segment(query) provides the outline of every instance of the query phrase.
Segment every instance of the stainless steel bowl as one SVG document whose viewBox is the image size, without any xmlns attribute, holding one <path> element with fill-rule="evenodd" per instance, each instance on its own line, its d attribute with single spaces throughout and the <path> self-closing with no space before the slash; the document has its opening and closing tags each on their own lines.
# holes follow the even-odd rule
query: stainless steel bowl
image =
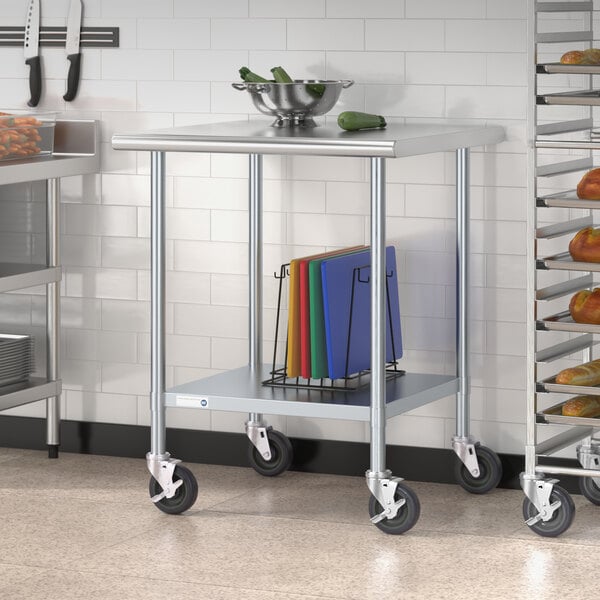
<svg viewBox="0 0 600 600">
<path fill-rule="evenodd" d="M 276 117 L 272 127 L 313 127 L 317 125 L 312 117 L 325 114 L 332 109 L 338 100 L 343 89 L 349 88 L 355 82 L 351 80 L 296 80 L 292 83 L 233 83 L 232 85 L 236 90 L 248 91 L 256 108 L 262 113 Z"/>
</svg>

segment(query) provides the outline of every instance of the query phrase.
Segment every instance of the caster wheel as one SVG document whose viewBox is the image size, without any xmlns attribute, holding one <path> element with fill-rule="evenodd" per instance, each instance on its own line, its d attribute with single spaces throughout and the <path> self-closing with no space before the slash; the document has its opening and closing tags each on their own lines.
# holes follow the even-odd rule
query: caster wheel
<svg viewBox="0 0 600 600">
<path fill-rule="evenodd" d="M 593 478 L 587 477 L 579 477 L 579 487 L 582 494 L 585 497 L 592 503 L 596 505 L 600 506 L 600 487 L 596 483 Z M 600 472 L 599 475 L 600 478 Z"/>
<path fill-rule="evenodd" d="M 259 474 L 270 477 L 279 475 L 288 469 L 291 465 L 293 457 L 293 451 L 292 446 L 288 438 L 283 434 L 274 430 L 268 430 L 267 435 L 271 452 L 271 459 L 266 461 L 253 444 L 249 443 L 248 456 L 250 464 Z"/>
<path fill-rule="evenodd" d="M 563 488 L 555 485 L 552 490 L 550 501 L 552 503 L 561 500 L 561 505 L 554 513 L 552 518 L 548 521 L 540 521 L 533 525 L 529 526 L 531 530 L 543 537 L 556 537 L 562 534 L 571 526 L 575 513 L 575 506 L 571 497 Z M 526 496 L 523 503 L 523 517 L 527 520 L 538 514 L 538 510 Z"/>
<path fill-rule="evenodd" d="M 406 502 L 399 510 L 396 516 L 392 519 L 385 519 L 375 524 L 380 530 L 388 534 L 397 535 L 405 533 L 413 527 L 419 519 L 420 513 L 420 503 L 417 496 L 414 491 L 400 482 L 397 486 L 394 498 L 397 500 L 404 498 Z M 383 509 L 381 505 L 375 496 L 371 495 L 369 502 L 369 515 L 372 517 L 382 513 Z"/>
<path fill-rule="evenodd" d="M 479 445 L 475 448 L 480 471 L 479 477 L 474 477 L 465 466 L 460 459 L 456 458 L 455 467 L 455 477 L 459 485 L 469 492 L 475 494 L 484 494 L 497 487 L 502 477 L 502 465 L 500 460 L 496 453 L 484 446 Z"/>
<path fill-rule="evenodd" d="M 177 488 L 175 495 L 171 498 L 163 498 L 154 504 L 158 509 L 168 514 L 179 514 L 184 512 L 193 506 L 197 498 L 198 492 L 198 484 L 196 479 L 190 470 L 185 467 L 179 465 L 174 468 L 173 481 L 182 480 L 183 484 Z M 162 488 L 158 481 L 151 476 L 149 484 L 149 492 L 150 498 L 162 492 Z"/>
</svg>

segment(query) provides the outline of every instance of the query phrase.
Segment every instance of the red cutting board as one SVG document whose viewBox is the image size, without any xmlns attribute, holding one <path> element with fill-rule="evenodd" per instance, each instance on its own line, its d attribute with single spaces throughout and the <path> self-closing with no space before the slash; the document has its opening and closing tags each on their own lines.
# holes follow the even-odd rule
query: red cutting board
<svg viewBox="0 0 600 600">
<path fill-rule="evenodd" d="M 299 329 L 296 330 L 296 334 L 299 334 L 300 350 L 300 366 L 301 376 L 307 379 L 311 378 L 311 347 L 310 304 L 309 269 L 308 266 L 311 260 L 327 258 L 365 248 L 365 246 L 353 246 L 355 247 L 346 248 L 310 256 L 302 258 L 297 260 L 299 293 L 298 299 L 299 305 Z"/>
<path fill-rule="evenodd" d="M 289 273 L 290 273 L 288 314 L 288 329 L 287 350 L 286 373 L 287 377 L 299 377 L 301 373 L 300 330 L 299 308 L 300 302 L 299 272 L 298 267 L 299 259 L 294 259 L 290 261 Z"/>
</svg>

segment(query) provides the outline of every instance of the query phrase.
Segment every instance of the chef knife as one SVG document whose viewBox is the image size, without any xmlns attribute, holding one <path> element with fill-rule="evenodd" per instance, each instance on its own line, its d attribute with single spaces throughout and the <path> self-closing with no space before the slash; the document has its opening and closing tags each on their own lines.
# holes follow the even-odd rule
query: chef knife
<svg viewBox="0 0 600 600">
<path fill-rule="evenodd" d="M 39 52 L 40 0 L 30 0 L 28 5 L 24 40 L 24 52 L 25 62 L 30 68 L 29 77 L 30 99 L 27 104 L 33 108 L 38 105 L 42 90 L 41 66 Z"/>
<path fill-rule="evenodd" d="M 67 90 L 63 98 L 66 101 L 72 101 L 77 94 L 79 82 L 80 74 L 81 55 L 80 50 L 80 35 L 82 12 L 82 5 L 81 0 L 71 0 L 67 24 L 66 43 L 66 50 L 67 58 L 70 62 L 67 80 Z"/>
</svg>

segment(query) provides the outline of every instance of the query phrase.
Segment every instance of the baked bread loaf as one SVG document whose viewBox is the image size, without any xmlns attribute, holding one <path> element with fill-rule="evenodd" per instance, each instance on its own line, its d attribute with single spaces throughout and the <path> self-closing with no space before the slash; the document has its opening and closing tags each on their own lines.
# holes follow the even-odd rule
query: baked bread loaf
<svg viewBox="0 0 600 600">
<path fill-rule="evenodd" d="M 564 53 L 560 59 L 560 64 L 581 64 L 581 60 L 583 59 L 583 51 L 575 50 L 576 51 L 571 51 Z"/>
<path fill-rule="evenodd" d="M 600 64 L 600 49 L 592 48 L 583 51 L 583 56 L 582 56 L 580 64 L 585 65 L 596 65 Z"/>
<path fill-rule="evenodd" d="M 592 48 L 581 51 L 577 50 L 566 52 L 560 59 L 560 64 L 571 64 L 592 65 L 596 65 L 600 64 L 600 49 Z"/>
<path fill-rule="evenodd" d="M 583 364 L 577 367 L 565 369 L 558 373 L 555 379 L 555 383 L 562 385 L 596 386 L 596 385 L 600 384 L 600 359 L 596 359 L 596 360 Z"/>
<path fill-rule="evenodd" d="M 586 395 L 572 398 L 565 403 L 562 408 L 562 416 L 587 417 L 600 417 L 600 397 L 596 396 Z"/>
<path fill-rule="evenodd" d="M 584 174 L 577 186 L 577 195 L 579 199 L 596 200 L 600 200 L 600 168 L 595 168 Z"/>
<path fill-rule="evenodd" d="M 578 232 L 569 243 L 569 252 L 574 261 L 589 262 L 600 262 L 600 228 L 586 227 Z"/>
<path fill-rule="evenodd" d="M 569 305 L 569 311 L 571 316 L 575 322 L 579 323 L 596 324 L 600 324 L 600 288 L 594 288 L 594 291 L 586 290 L 582 290 L 576 293 L 571 299 Z"/>
</svg>

